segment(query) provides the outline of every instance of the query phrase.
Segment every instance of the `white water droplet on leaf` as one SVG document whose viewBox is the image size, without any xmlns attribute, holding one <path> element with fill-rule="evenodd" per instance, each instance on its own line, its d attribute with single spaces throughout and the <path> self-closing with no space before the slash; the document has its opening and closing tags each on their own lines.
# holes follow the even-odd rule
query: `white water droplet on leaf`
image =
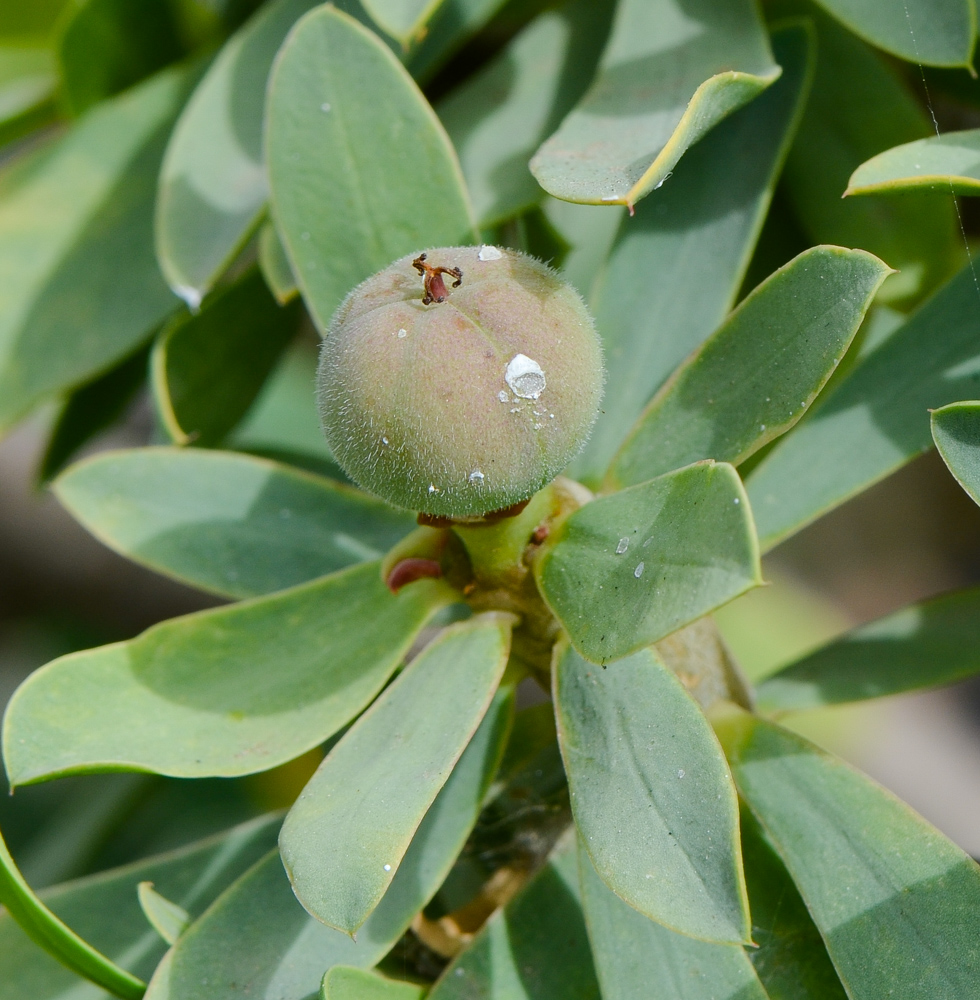
<svg viewBox="0 0 980 1000">
<path fill-rule="evenodd" d="M 326 113 L 331 111 L 331 107 L 330 103 L 325 102 L 320 105 L 321 111 Z"/>
<path fill-rule="evenodd" d="M 679 779 L 683 779 L 685 777 L 685 773 L 686 773 L 684 769 L 679 769 L 677 773 L 677 775 Z"/>
<path fill-rule="evenodd" d="M 508 363 L 505 373 L 505 380 L 513 393 L 520 398 L 531 399 L 537 399 L 546 387 L 546 381 L 545 374 L 537 362 L 523 354 L 518 354 Z"/>
<path fill-rule="evenodd" d="M 191 286 L 177 284 L 172 289 L 175 294 L 179 296 L 193 313 L 198 313 L 203 296 L 200 290 Z"/>
<path fill-rule="evenodd" d="M 628 548 L 629 542 L 629 537 L 622 537 L 619 542 L 616 548 L 616 554 L 622 554 L 626 552 Z"/>
<path fill-rule="evenodd" d="M 383 867 L 384 871 L 388 872 L 391 871 L 391 867 L 393 867 L 389 864 L 385 864 Z"/>
<path fill-rule="evenodd" d="M 636 567 L 634 571 L 634 577 L 638 579 L 642 576 L 644 569 L 644 562 L 641 561 Z"/>
<path fill-rule="evenodd" d="M 478 254 L 479 261 L 490 261 L 502 259 L 503 255 L 502 251 L 496 247 L 491 245 L 482 245 Z"/>
</svg>

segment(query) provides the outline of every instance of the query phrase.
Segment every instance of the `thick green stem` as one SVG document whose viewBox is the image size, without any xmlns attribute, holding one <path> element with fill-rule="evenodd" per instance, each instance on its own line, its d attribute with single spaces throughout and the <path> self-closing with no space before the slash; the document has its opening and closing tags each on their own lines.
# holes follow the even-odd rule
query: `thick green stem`
<svg viewBox="0 0 980 1000">
<path fill-rule="evenodd" d="M 141 1000 L 148 985 L 118 966 L 84 941 L 47 908 L 33 892 L 17 868 L 3 840 L 0 835 L 0 901 L 18 924 L 31 939 L 68 968 L 123 1000 Z"/>
</svg>

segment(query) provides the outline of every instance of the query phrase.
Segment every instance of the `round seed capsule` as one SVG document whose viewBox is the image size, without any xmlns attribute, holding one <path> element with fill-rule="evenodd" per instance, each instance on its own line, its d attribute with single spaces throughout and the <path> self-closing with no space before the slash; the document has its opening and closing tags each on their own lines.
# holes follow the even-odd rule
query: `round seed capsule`
<svg viewBox="0 0 980 1000">
<path fill-rule="evenodd" d="M 527 499 L 561 472 L 584 444 L 598 413 L 603 381 L 601 349 L 591 318 L 579 295 L 545 264 L 519 252 L 487 246 L 440 248 L 404 257 L 365 281 L 339 306 L 323 344 L 318 375 L 318 397 L 323 430 L 336 459 L 355 482 L 394 504 L 433 515 L 471 517 L 506 508 Z"/>
</svg>

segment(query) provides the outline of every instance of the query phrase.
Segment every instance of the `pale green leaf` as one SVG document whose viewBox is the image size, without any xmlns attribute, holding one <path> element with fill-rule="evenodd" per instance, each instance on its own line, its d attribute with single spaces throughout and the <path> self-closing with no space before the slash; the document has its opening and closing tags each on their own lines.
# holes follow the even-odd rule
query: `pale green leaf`
<svg viewBox="0 0 980 1000">
<path fill-rule="evenodd" d="M 437 111 L 456 148 L 480 226 L 489 227 L 538 202 L 544 194 L 528 168 L 528 161 L 540 144 L 552 133 L 588 87 L 608 33 L 614 6 L 609 0 L 571 0 L 535 19 L 489 63 L 437 104 Z"/>
<path fill-rule="evenodd" d="M 0 144 L 7 142 L 17 134 L 18 124 L 22 122 L 27 126 L 27 117 L 49 101 L 54 94 L 57 81 L 52 55 L 49 49 L 0 44 Z"/>
<path fill-rule="evenodd" d="M 817 29 L 817 67 L 811 96 L 786 164 L 783 183 L 792 210 L 810 242 L 861 248 L 873 253 L 897 271 L 883 287 L 878 300 L 916 302 L 951 275 L 963 257 L 963 242 L 957 227 L 952 199 L 929 195 L 911 195 L 902 199 L 879 197 L 841 200 L 851 174 L 864 161 L 888 148 L 932 134 L 933 126 L 922 106 L 883 58 L 811 3 L 798 0 L 780 0 L 772 6 L 773 13 L 803 13 L 812 18 Z M 904 0 L 870 0 L 869 6 L 900 8 Z"/>
<path fill-rule="evenodd" d="M 612 33 L 600 63 L 598 76 L 584 98 L 532 158 L 531 169 L 541 186 L 556 197 L 577 202 L 633 205 L 663 182 L 685 152 L 722 119 L 757 96 L 780 75 L 755 4 L 748 0 L 619 0 Z"/>
<path fill-rule="evenodd" d="M 257 268 L 207 301 L 200 313 L 181 313 L 164 328 L 155 344 L 151 362 L 152 383 L 159 416 L 175 444 L 211 447 L 219 445 L 247 412 L 287 346 L 299 331 L 303 311 L 296 304 L 280 308 Z"/>
<path fill-rule="evenodd" d="M 821 938 L 792 879 L 750 812 L 743 810 L 741 826 L 743 858 L 752 918 L 752 938 L 757 946 L 746 952 L 766 990 L 769 1000 L 846 1000 L 846 995 Z"/>
<path fill-rule="evenodd" d="M 758 686 L 759 708 L 775 713 L 862 700 L 951 683 L 980 673 L 980 590 L 972 589 L 944 595 L 903 609 L 857 629 L 780 670 Z"/>
<path fill-rule="evenodd" d="M 889 268 L 867 252 L 819 246 L 803 253 L 770 277 L 741 303 L 721 328 L 685 362 L 655 396 L 613 460 L 605 482 L 606 489 L 637 484 L 671 470 L 707 458 L 739 464 L 794 425 L 807 410 L 843 358 Z"/>
<path fill-rule="evenodd" d="M 351 967 L 337 966 L 325 974 L 321 990 L 321 1000 L 422 1000 L 426 992 L 425 987 L 411 983 L 389 979 L 372 972 Z"/>
<path fill-rule="evenodd" d="M 506 4 L 508 0 L 447 0 L 440 4 L 424 37 L 415 44 L 405 56 L 406 65 L 416 80 L 428 82 L 450 57 L 490 23 L 494 17 Z"/>
<path fill-rule="evenodd" d="M 227 452 L 184 450 L 169 448 L 144 448 L 101 454 L 70 467 L 54 484 L 55 494 L 74 517 L 103 542 L 129 558 L 195 586 L 229 597 L 249 597 L 272 592 L 322 576 L 355 563 L 378 558 L 414 527 L 413 517 L 353 488 L 264 459 Z"/>
<path fill-rule="evenodd" d="M 726 722 L 720 731 L 738 788 L 781 856 L 819 930 L 851 1000 L 923 1000 L 963 1000 L 976 995 L 980 972 L 980 866 L 902 803 L 855 770 L 787 730 L 744 713 Z"/>
<path fill-rule="evenodd" d="M 820 398 L 807 420 L 779 442 L 747 476 L 746 483 L 763 548 L 769 548 L 823 514 L 873 484 L 931 447 L 929 410 L 960 399 L 980 396 L 980 296 L 972 269 L 968 266 L 859 363 L 827 394 Z"/>
<path fill-rule="evenodd" d="M 153 881 L 141 881 L 137 887 L 138 901 L 146 919 L 166 943 L 173 945 L 191 922 L 191 917 L 184 908 L 166 898 L 155 890 Z"/>
<path fill-rule="evenodd" d="M 164 274 L 173 289 L 195 308 L 234 258 L 263 215 L 268 194 L 262 146 L 262 134 L 266 83 L 273 59 L 290 28 L 301 15 L 315 5 L 315 0 L 276 0 L 260 9 L 224 46 L 181 114 L 168 145 L 160 176 L 155 228 L 157 255 Z"/>
<path fill-rule="evenodd" d="M 182 938 L 173 952 L 173 970 L 154 978 L 146 1000 L 241 1000 L 242 995 L 273 996 L 278 1000 L 305 1000 L 318 989 L 324 970 L 338 964 L 368 968 L 376 964 L 405 932 L 416 913 L 430 900 L 447 875 L 476 820 L 503 751 L 513 709 L 513 691 L 499 690 L 486 716 L 420 826 L 384 898 L 358 932 L 356 940 L 311 918 L 296 900 L 276 849 L 234 884 Z"/>
<path fill-rule="evenodd" d="M 380 579 L 378 563 L 368 563 L 274 595 L 162 622 L 132 640 L 64 656 L 33 673 L 13 695 L 4 720 L 4 758 L 12 787 L 68 773 L 104 770 L 141 770 L 181 777 L 232 776 L 264 771 L 294 758 L 324 741 L 368 705 L 398 665 L 425 622 L 456 593 L 437 581 L 422 580 L 392 596 Z"/>
<path fill-rule="evenodd" d="M 154 186 L 166 135 L 184 97 L 186 73 L 169 71 L 88 113 L 67 135 L 8 165 L 0 176 L 0 427 L 8 426 L 43 397 L 84 382 L 132 351 L 177 304 L 160 275 L 153 255 L 151 233 Z"/>
<path fill-rule="evenodd" d="M 421 652 L 327 756 L 287 816 L 280 839 L 283 861 L 298 899 L 310 913 L 328 925 L 353 935 L 377 906 L 393 878 L 421 822 L 485 714 L 505 667 L 510 647 L 511 616 L 490 613 L 450 627 Z"/>
<path fill-rule="evenodd" d="M 274 845 L 281 817 L 276 816 L 257 819 L 204 842 L 51 888 L 39 894 L 48 907 L 86 940 L 138 976 L 149 977 L 166 947 L 155 930 L 147 926 L 138 902 L 137 887 L 141 881 L 152 881 L 160 890 L 194 916 L 199 916 L 212 900 Z M 83 984 L 77 975 L 34 946 L 7 912 L 0 911 L 0 1000 L 72 1000 L 107 997 L 101 990 Z"/>
<path fill-rule="evenodd" d="M 865 162 L 852 173 L 845 195 L 863 195 L 877 193 L 902 193 L 923 188 L 948 194 L 971 195 L 980 194 L 980 129 L 948 133 L 911 142 L 885 151 Z"/>
<path fill-rule="evenodd" d="M 851 30 L 878 46 L 913 63 L 941 66 L 971 66 L 977 31 L 976 9 L 972 0 L 817 0 L 820 4 Z"/>
<path fill-rule="evenodd" d="M 679 934 L 650 920 L 619 899 L 600 878 L 580 840 L 579 858 L 583 905 L 597 971 L 604 995 L 622 1000 L 770 1000 L 760 983 L 746 954 L 740 946 L 708 943 Z"/>
<path fill-rule="evenodd" d="M 279 53 L 269 85 L 266 142 L 273 214 L 300 288 L 321 330 L 325 330 L 336 307 L 353 286 L 408 252 L 475 241 L 472 217 L 456 155 L 432 108 L 390 50 L 372 32 L 327 4 L 301 18 Z"/>
<path fill-rule="evenodd" d="M 384 32 L 398 41 L 406 48 L 425 34 L 427 29 L 427 24 L 446 0 L 362 0 L 363 5 L 372 19 Z"/>
<path fill-rule="evenodd" d="M 941 456 L 952 474 L 974 501 L 980 504 L 980 403 L 971 401 L 953 403 L 933 410 L 931 414 L 932 435 Z"/>
<path fill-rule="evenodd" d="M 741 867 L 737 798 L 722 751 L 701 710 L 650 648 L 603 668 L 590 664 L 569 648 L 557 657 L 553 684 L 560 745 L 570 788 L 572 808 L 583 845 L 600 877 L 620 898 L 644 915 L 677 932 L 705 941 L 736 944 L 750 939 L 748 905 Z"/>
<path fill-rule="evenodd" d="M 737 474 L 730 465 L 705 462 L 674 472 L 610 496 L 594 500 L 568 517 L 549 538 L 534 568 L 541 592 L 569 635 L 575 648 L 590 661 L 605 663 L 627 655 L 667 635 L 762 582 L 751 512 Z"/>
<path fill-rule="evenodd" d="M 260 230 L 258 245 L 259 266 L 268 286 L 279 303 L 284 305 L 291 301 L 300 293 L 294 277 L 286 254 L 274 225 L 271 221 L 267 221 Z"/>
<path fill-rule="evenodd" d="M 580 250 L 570 258 L 565 269 L 591 304 L 605 348 L 607 387 L 600 417 L 585 450 L 572 467 L 575 477 L 597 484 L 617 448 L 656 390 L 673 370 L 717 328 L 734 304 L 807 94 L 813 59 L 813 40 L 806 28 L 796 25 L 782 28 L 773 34 L 773 49 L 784 68 L 783 76 L 766 93 L 717 127 L 682 159 L 669 182 L 654 197 L 639 204 L 635 218 L 624 220 L 607 264 L 605 251 L 597 259 L 591 251 L 606 244 L 591 231 L 568 237 Z M 603 209 L 566 205 L 555 217 L 558 228 L 571 212 L 575 222 L 584 213 L 601 214 Z"/>
<path fill-rule="evenodd" d="M 428 996 L 432 1000 L 601 1000 L 582 913 L 574 832 L 561 840 L 548 861 L 523 890 L 488 920 L 470 945 L 454 959 Z"/>
</svg>

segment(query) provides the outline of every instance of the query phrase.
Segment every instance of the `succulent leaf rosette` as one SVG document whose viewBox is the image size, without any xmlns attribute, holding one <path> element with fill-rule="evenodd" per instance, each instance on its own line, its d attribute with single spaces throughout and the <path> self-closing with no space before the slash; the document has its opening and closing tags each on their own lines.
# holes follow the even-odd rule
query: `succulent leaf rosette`
<svg viewBox="0 0 980 1000">
<path fill-rule="evenodd" d="M 779 723 L 782 714 L 937 685 L 980 673 L 979 591 L 947 593 L 856 630 L 750 683 L 710 615 L 763 582 L 761 554 L 933 445 L 974 500 L 980 498 L 980 317 L 971 267 L 943 285 L 957 245 L 951 210 L 895 198 L 893 215 L 841 205 L 835 179 L 858 136 L 898 147 L 860 170 L 850 195 L 912 189 L 945 177 L 970 194 L 969 138 L 903 149 L 919 113 L 868 40 L 901 60 L 968 67 L 976 34 L 972 0 L 769 6 L 807 15 L 768 23 L 751 0 L 569 0 L 564 4 L 268 1 L 233 30 L 231 9 L 178 26 L 202 52 L 225 40 L 207 69 L 164 56 L 114 4 L 91 0 L 61 17 L 60 86 L 79 116 L 14 157 L 0 197 L 0 330 L 0 422 L 7 426 L 41 400 L 66 394 L 42 470 L 71 515 L 120 554 L 226 602 L 154 625 L 139 636 L 55 658 L 20 684 L 3 717 L 3 757 L 11 788 L 84 773 L 129 772 L 171 796 L 156 813 L 107 805 L 112 817 L 175 815 L 197 830 L 190 788 L 239 789 L 259 815 L 214 837 L 35 895 L 0 840 L 0 999 L 53 1000 L 78 993 L 80 975 L 116 997 L 173 1000 L 389 998 L 393 1000 L 714 1000 L 967 1000 L 980 982 L 980 867 L 938 831 L 867 777 Z M 112 451 L 67 463 L 147 379 L 168 444 Z M 761 232 L 781 176 L 809 248 L 793 255 Z M 101 37 L 133 40 L 100 56 L 114 73 L 85 74 L 81 51 Z M 0 121 L 18 129 L 56 113 L 51 91 L 29 117 Z M 85 328 L 55 339 L 65 315 Z M 922 152 L 932 173 L 908 174 Z"/>
</svg>

